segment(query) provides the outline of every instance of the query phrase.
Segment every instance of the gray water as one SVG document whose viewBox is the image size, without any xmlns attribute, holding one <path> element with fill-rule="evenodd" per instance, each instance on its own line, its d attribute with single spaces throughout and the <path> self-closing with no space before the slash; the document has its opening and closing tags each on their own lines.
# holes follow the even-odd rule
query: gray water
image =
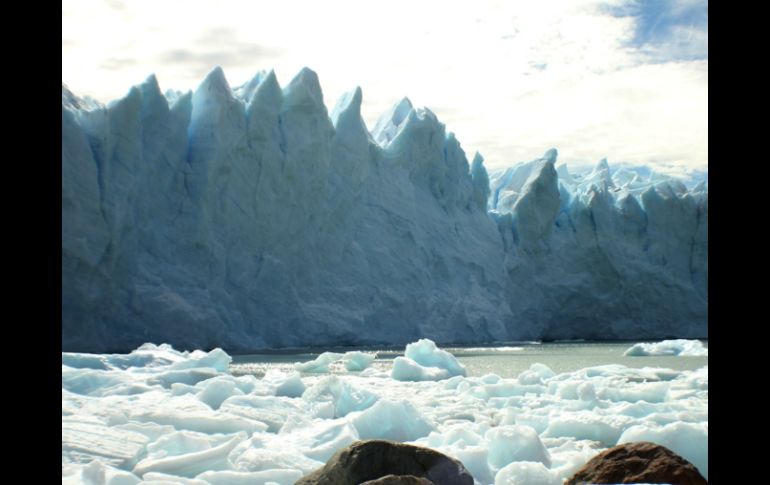
<svg viewBox="0 0 770 485">
<path fill-rule="evenodd" d="M 515 378 L 534 363 L 544 363 L 556 373 L 570 372 L 588 367 L 611 364 L 618 364 L 633 368 L 658 367 L 676 370 L 695 370 L 708 364 L 708 357 L 671 356 L 626 357 L 622 354 L 636 342 L 570 342 L 566 343 L 520 343 L 495 346 L 459 347 L 440 347 L 456 356 L 461 363 L 466 366 L 469 376 L 480 376 L 491 373 L 506 378 Z M 261 377 L 268 369 L 276 369 L 285 372 L 294 372 L 294 362 L 306 362 L 314 359 L 324 351 L 344 352 L 354 350 L 377 352 L 377 358 L 372 366 L 380 370 L 389 370 L 395 357 L 404 355 L 402 347 L 397 349 L 391 348 L 360 348 L 296 349 L 259 354 L 235 355 L 229 371 L 235 375 L 251 374 Z M 331 365 L 331 373 L 347 373 L 340 363 Z M 708 342 L 703 340 L 704 347 L 708 347 Z"/>
</svg>

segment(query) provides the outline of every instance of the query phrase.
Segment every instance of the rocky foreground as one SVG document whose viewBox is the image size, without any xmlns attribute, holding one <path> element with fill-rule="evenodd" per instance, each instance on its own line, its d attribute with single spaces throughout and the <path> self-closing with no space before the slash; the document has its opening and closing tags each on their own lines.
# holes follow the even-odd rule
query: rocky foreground
<svg viewBox="0 0 770 485">
<path fill-rule="evenodd" d="M 367 440 L 356 442 L 338 452 L 321 468 L 299 480 L 297 485 L 473 485 L 474 479 L 461 462 L 432 449 L 384 440 Z M 707 481 L 690 462 L 665 447 L 649 442 L 637 442 L 615 446 L 596 456 L 564 483 L 566 485 L 636 483 L 667 483 L 673 485 L 707 485 Z M 496 479 L 495 485 L 522 484 L 542 485 L 538 478 L 520 468 L 516 471 Z"/>
</svg>

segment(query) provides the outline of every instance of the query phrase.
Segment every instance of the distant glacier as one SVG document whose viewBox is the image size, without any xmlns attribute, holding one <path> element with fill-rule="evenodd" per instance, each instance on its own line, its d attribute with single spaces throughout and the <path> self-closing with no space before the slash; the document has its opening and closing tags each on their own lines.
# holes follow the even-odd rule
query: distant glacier
<svg viewBox="0 0 770 485">
<path fill-rule="evenodd" d="M 407 98 L 395 104 L 369 132 L 360 114 L 362 92 L 358 88 L 342 97 L 329 116 L 316 73 L 305 68 L 282 89 L 273 72 L 262 72 L 243 86 L 230 88 L 221 69 L 215 68 L 193 93 L 161 92 L 154 75 L 106 107 L 62 89 L 62 351 L 126 352 L 146 342 L 167 342 L 186 349 L 221 347 L 231 351 L 297 346 L 403 344 L 427 337 L 441 344 L 560 339 L 708 338 L 708 184 L 704 181 L 694 186 L 646 170 L 612 169 L 604 159 L 591 171 L 571 174 L 552 148 L 540 159 L 488 173 L 478 153 L 469 164 L 461 145 L 429 109 L 413 107 Z"/>
</svg>

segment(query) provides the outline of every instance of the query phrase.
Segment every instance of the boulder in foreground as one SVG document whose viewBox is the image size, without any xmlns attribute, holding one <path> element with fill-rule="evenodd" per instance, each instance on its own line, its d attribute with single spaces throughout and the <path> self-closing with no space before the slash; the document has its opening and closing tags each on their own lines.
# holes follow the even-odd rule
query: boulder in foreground
<svg viewBox="0 0 770 485">
<path fill-rule="evenodd" d="M 596 456 L 565 482 L 565 485 L 601 484 L 640 483 L 665 483 L 677 485 L 707 485 L 707 480 L 702 476 L 694 465 L 664 446 L 649 442 L 633 442 L 616 446 L 605 451 Z"/>
<path fill-rule="evenodd" d="M 329 460 L 325 466 L 300 479 L 295 485 L 356 485 L 371 481 L 378 484 L 426 484 L 413 479 L 424 479 L 435 484 L 448 485 L 474 485 L 474 479 L 461 462 L 432 449 L 385 440 L 366 440 L 356 442 L 336 453 Z M 387 475 L 397 475 L 392 478 Z"/>
</svg>

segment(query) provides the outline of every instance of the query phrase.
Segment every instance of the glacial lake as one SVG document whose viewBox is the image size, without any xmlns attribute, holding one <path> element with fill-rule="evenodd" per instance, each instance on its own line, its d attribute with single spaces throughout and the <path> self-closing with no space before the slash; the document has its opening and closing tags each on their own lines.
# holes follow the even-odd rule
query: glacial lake
<svg viewBox="0 0 770 485">
<path fill-rule="evenodd" d="M 438 346 L 453 354 L 466 367 L 469 377 L 496 374 L 504 378 L 515 378 L 534 363 L 545 364 L 556 373 L 571 372 L 588 367 L 611 364 L 617 364 L 633 368 L 653 367 L 677 370 L 695 370 L 708 364 L 708 356 L 653 356 L 637 357 L 623 356 L 624 352 L 640 340 L 624 342 L 592 342 L 518 343 L 456 347 Z M 236 376 L 250 374 L 260 377 L 270 368 L 292 373 L 294 363 L 311 361 L 326 351 L 342 353 L 353 350 L 378 353 L 372 367 L 387 372 L 392 366 L 393 358 L 404 355 L 404 347 L 374 347 L 340 348 L 278 350 L 257 354 L 231 355 L 233 359 L 229 371 Z M 331 364 L 331 373 L 348 374 L 341 362 Z M 708 348 L 708 340 L 701 340 L 704 346 Z"/>
</svg>

